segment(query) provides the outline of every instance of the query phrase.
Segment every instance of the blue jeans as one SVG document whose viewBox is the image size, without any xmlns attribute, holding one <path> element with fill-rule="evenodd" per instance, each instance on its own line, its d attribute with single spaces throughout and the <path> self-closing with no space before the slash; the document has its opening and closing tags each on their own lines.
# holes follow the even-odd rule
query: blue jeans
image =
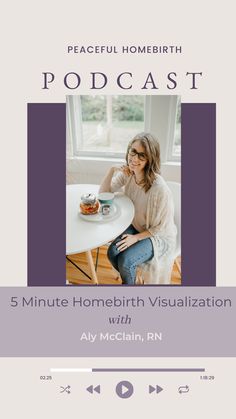
<svg viewBox="0 0 236 419">
<path fill-rule="evenodd" d="M 120 275 L 122 279 L 122 283 L 128 285 L 132 285 L 135 283 L 137 266 L 144 262 L 146 262 L 153 258 L 154 252 L 152 242 L 150 238 L 144 239 L 136 243 L 129 247 L 125 250 L 121 252 L 117 249 L 116 243 L 120 241 L 123 234 L 137 234 L 138 232 L 131 224 L 125 231 L 112 242 L 108 249 L 107 256 L 114 268 L 119 271 Z"/>
</svg>

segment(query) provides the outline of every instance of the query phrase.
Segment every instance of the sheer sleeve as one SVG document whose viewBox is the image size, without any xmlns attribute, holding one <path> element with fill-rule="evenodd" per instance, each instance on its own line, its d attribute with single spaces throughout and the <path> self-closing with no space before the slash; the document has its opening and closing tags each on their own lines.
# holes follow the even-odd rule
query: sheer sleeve
<svg viewBox="0 0 236 419">
<path fill-rule="evenodd" d="M 168 188 L 162 187 L 158 188 L 155 188 L 154 192 L 150 196 L 148 208 L 148 230 L 151 234 L 153 236 L 163 231 L 167 232 L 170 228 L 172 230 L 174 227 L 174 221 L 173 223 L 174 215 L 174 209 L 172 197 L 171 193 Z"/>
<path fill-rule="evenodd" d="M 117 171 L 114 175 L 111 182 L 111 188 L 110 186 L 111 192 L 116 192 L 120 190 L 126 184 L 127 176 L 123 173 L 121 171 Z"/>
</svg>

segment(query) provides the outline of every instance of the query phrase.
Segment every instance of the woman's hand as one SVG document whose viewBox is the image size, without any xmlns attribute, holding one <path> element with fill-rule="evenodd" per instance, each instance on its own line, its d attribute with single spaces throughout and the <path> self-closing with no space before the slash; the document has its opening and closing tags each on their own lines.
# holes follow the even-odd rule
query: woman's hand
<svg viewBox="0 0 236 419">
<path fill-rule="evenodd" d="M 126 176 L 130 176 L 132 173 L 127 165 L 122 165 L 124 166 L 116 166 L 110 167 L 110 168 L 105 176 L 102 181 L 99 189 L 99 193 L 106 192 L 111 192 L 111 185 L 113 176 L 117 171 L 119 172 L 121 171 Z"/>
<path fill-rule="evenodd" d="M 116 245 L 119 251 L 121 251 L 121 252 L 125 250 L 129 247 L 138 242 L 138 238 L 135 236 L 137 235 L 125 234 L 122 237 L 122 238 L 123 239 L 116 243 Z"/>
</svg>

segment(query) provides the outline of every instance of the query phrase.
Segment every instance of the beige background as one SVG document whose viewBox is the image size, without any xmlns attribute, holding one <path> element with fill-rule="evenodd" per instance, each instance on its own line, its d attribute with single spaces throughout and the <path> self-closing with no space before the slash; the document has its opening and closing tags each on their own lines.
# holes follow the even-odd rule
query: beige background
<svg viewBox="0 0 236 419">
<path fill-rule="evenodd" d="M 140 94 L 139 87 L 145 73 L 150 69 L 162 79 L 165 72 L 175 71 L 182 75 L 187 71 L 204 71 L 204 76 L 199 91 L 188 91 L 184 78 L 174 93 L 181 94 L 183 102 L 217 102 L 217 285 L 235 285 L 234 272 L 235 258 L 236 202 L 234 198 L 234 171 L 236 151 L 235 135 L 234 94 L 233 58 L 235 50 L 233 40 L 234 15 L 232 1 L 217 2 L 200 0 L 196 3 L 187 1 L 170 2 L 146 1 L 140 6 L 137 1 L 122 0 L 115 2 L 101 0 L 97 2 L 69 1 L 63 4 L 56 1 L 44 1 L 36 2 L 24 1 L 4 4 L 5 13 L 1 13 L 1 65 L 2 81 L 1 112 L 3 117 L 1 123 L 1 160 L 0 169 L 1 191 L 0 229 L 1 233 L 0 285 L 26 285 L 26 222 L 27 218 L 26 189 L 26 141 L 27 135 L 26 102 L 64 102 L 67 92 L 59 81 L 65 72 L 76 70 L 82 75 L 93 70 L 114 74 L 120 71 L 133 71 L 137 76 L 133 94 Z M 18 416 L 29 418 L 78 417 L 127 418 L 160 417 L 171 417 L 190 418 L 221 417 L 234 418 L 234 392 L 235 359 L 134 359 L 125 360 L 31 359 L 0 359 L 1 372 L 1 416 L 8 419 Z M 90 366 L 92 362 L 96 366 L 179 366 L 205 366 L 210 373 L 216 375 L 215 383 L 201 382 L 196 376 L 180 377 L 165 375 L 154 380 L 148 376 L 119 376 L 120 379 L 128 378 L 136 384 L 136 395 L 127 401 L 120 401 L 113 392 L 118 376 L 99 377 L 94 384 L 100 382 L 104 392 L 101 397 L 92 396 L 83 389 L 94 382 L 88 377 L 68 377 L 64 380 L 57 378 L 51 383 L 40 383 L 39 375 L 47 373 L 50 366 Z M 66 55 L 66 44 L 97 43 L 98 39 L 100 44 L 107 43 L 119 45 L 126 44 L 182 44 L 183 55 L 159 56 L 92 56 Z M 49 92 L 41 91 L 41 71 L 55 71 L 59 77 L 57 87 Z M 69 384 L 69 378 L 73 385 L 73 394 L 63 398 L 58 393 L 58 386 Z M 166 389 L 159 395 L 148 395 L 146 389 L 148 384 L 160 384 Z M 191 392 L 182 398 L 176 391 L 177 385 L 190 384 Z M 113 87 L 109 87 L 103 93 L 114 93 L 119 92 Z M 159 94 L 167 94 L 166 89 L 160 87 Z M 199 150 L 199 168 L 202 154 L 205 150 Z M 89 93 L 85 87 L 80 93 Z"/>
<path fill-rule="evenodd" d="M 236 365 L 235 358 L 228 359 L 224 358 L 160 358 L 107 359 L 49 358 L 33 358 L 25 359 L 10 358 L 0 360 L 1 376 L 0 386 L 1 396 L 0 414 L 5 419 L 11 419 L 15 417 L 24 417 L 25 419 L 82 418 L 90 419 L 95 418 L 110 419 L 133 418 L 137 419 L 162 417 L 168 419 L 174 417 L 180 419 L 219 418 L 224 417 L 231 419 L 235 419 L 235 375 Z M 191 373 L 60 373 L 52 373 L 53 380 L 47 381 L 40 380 L 40 375 L 51 375 L 50 371 L 52 367 L 75 368 L 106 367 L 125 368 L 206 368 L 206 373 L 195 372 Z M 128 380 L 133 384 L 134 392 L 132 397 L 125 400 L 118 397 L 115 391 L 117 383 L 124 380 Z M 94 393 L 93 395 L 86 391 L 87 386 L 101 384 L 101 394 Z M 148 393 L 148 385 L 160 385 L 164 390 L 160 394 Z M 71 394 L 60 394 L 60 386 L 66 386 L 71 385 Z M 178 387 L 189 385 L 189 392 L 184 394 L 178 394 Z M 201 375 L 215 376 L 214 380 L 200 380 Z"/>
<path fill-rule="evenodd" d="M 26 143 L 27 135 L 26 102 L 64 102 L 67 91 L 62 84 L 63 75 L 70 71 L 77 71 L 84 78 L 91 71 L 105 71 L 110 78 L 122 71 L 132 71 L 135 75 L 135 81 L 132 93 L 140 94 L 140 88 L 149 70 L 158 75 L 160 87 L 158 93 L 163 94 L 169 93 L 165 87 L 163 76 L 170 71 L 176 71 L 180 76 L 179 87 L 172 93 L 182 95 L 182 102 L 217 102 L 217 285 L 235 285 L 234 273 L 235 255 L 236 202 L 234 198 L 234 167 L 236 152 L 236 144 L 234 138 L 234 74 L 235 66 L 233 61 L 234 49 L 232 28 L 234 27 L 233 1 L 225 1 L 220 3 L 200 1 L 192 4 L 188 1 L 180 1 L 172 4 L 148 0 L 143 4 L 121 0 L 117 3 L 102 0 L 96 3 L 76 1 L 68 1 L 66 5 L 55 1 L 32 2 L 24 0 L 13 5 L 5 2 L 1 26 L 2 47 L 1 52 L 2 92 L 1 103 L 3 119 L 1 123 L 1 162 L 0 166 L 1 192 L 0 228 L 1 234 L 1 256 L 0 277 L 1 285 L 26 285 L 26 225 L 27 216 L 26 193 Z M 183 51 L 182 55 L 122 55 L 99 55 L 81 56 L 77 54 L 68 55 L 65 48 L 69 44 L 107 44 L 109 39 L 109 45 L 151 45 L 182 45 Z M 184 77 L 185 71 L 202 71 L 204 74 L 198 91 L 188 90 L 188 83 Z M 41 90 L 41 71 L 51 71 L 57 73 L 57 80 L 54 88 L 48 91 Z M 121 92 L 112 84 L 102 91 L 107 94 Z M 87 84 L 76 93 L 90 93 Z M 199 150 L 199 169 L 201 162 L 201 154 L 205 150 Z"/>
</svg>

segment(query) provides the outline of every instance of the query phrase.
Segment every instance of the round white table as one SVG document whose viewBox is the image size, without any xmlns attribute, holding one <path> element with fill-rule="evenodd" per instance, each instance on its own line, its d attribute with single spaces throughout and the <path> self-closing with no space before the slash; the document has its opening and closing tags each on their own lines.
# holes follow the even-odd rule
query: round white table
<svg viewBox="0 0 236 419">
<path fill-rule="evenodd" d="M 121 193 L 116 193 L 114 200 L 115 203 L 119 209 L 119 216 L 113 220 L 98 222 L 87 221 L 81 218 L 79 214 L 79 207 L 81 196 L 85 193 L 93 193 L 98 195 L 99 185 L 83 184 L 74 184 L 66 186 L 66 255 L 72 255 L 77 253 L 86 252 L 89 267 L 90 267 L 93 283 L 98 283 L 97 277 L 91 253 L 91 249 L 97 248 L 116 238 L 120 234 L 131 224 L 134 216 L 134 207 L 132 202 L 128 197 Z"/>
</svg>

